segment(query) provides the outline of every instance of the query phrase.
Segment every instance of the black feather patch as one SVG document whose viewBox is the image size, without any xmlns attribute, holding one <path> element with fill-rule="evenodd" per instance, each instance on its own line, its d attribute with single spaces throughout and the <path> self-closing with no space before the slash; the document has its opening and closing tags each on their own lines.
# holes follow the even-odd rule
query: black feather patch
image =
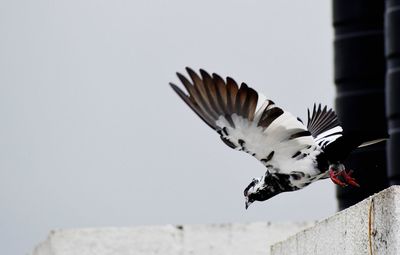
<svg viewBox="0 0 400 255">
<path fill-rule="evenodd" d="M 300 137 L 309 136 L 312 134 L 308 131 L 306 130 L 302 130 L 300 131 L 295 133 L 291 135 L 288 139 L 289 140 L 298 138 Z"/>
<path fill-rule="evenodd" d="M 221 136 L 222 137 L 220 137 L 223 142 L 228 146 L 233 149 L 237 148 L 236 147 L 236 145 L 226 138 Z"/>
<path fill-rule="evenodd" d="M 266 128 L 276 119 L 284 113 L 284 112 L 281 108 L 277 107 L 272 107 L 274 108 L 267 109 L 264 111 L 259 121 L 258 126 L 260 126 Z"/>
<path fill-rule="evenodd" d="M 273 150 L 265 159 L 261 159 L 262 162 L 265 163 L 271 160 L 275 152 Z"/>
<path fill-rule="evenodd" d="M 295 158 L 301 154 L 301 153 L 302 152 L 298 151 L 291 157 L 294 158 Z"/>
<path fill-rule="evenodd" d="M 331 109 L 328 110 L 326 106 L 322 109 L 320 104 L 317 109 L 316 103 L 315 105 L 314 103 L 312 114 L 310 114 L 310 110 L 308 110 L 308 121 L 307 128 L 310 132 L 311 134 L 314 138 L 318 136 L 320 134 L 333 128 L 340 125 L 335 112 Z"/>
</svg>

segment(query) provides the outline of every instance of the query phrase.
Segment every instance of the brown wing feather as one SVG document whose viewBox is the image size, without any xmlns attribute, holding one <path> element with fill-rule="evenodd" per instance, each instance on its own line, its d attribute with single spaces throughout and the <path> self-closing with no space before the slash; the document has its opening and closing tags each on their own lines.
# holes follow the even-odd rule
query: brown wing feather
<svg viewBox="0 0 400 255">
<path fill-rule="evenodd" d="M 218 98 L 217 89 L 215 83 L 207 72 L 201 69 L 200 72 L 206 92 L 210 106 L 215 112 L 218 116 L 223 115 L 223 111 L 220 107 L 218 103 Z"/>
<path fill-rule="evenodd" d="M 174 90 L 189 106 L 201 118 L 210 126 L 216 129 L 216 125 L 215 123 L 222 115 L 234 128 L 234 124 L 231 115 L 235 113 L 240 116 L 253 120 L 258 100 L 258 93 L 244 83 L 242 83 L 239 89 L 237 84 L 232 78 L 228 77 L 225 82 L 218 74 L 209 75 L 206 71 L 200 69 L 200 76 L 190 68 L 186 68 L 192 82 L 178 72 L 177 76 L 184 86 L 188 93 L 188 96 L 174 84 L 170 84 Z"/>
<path fill-rule="evenodd" d="M 253 120 L 254 118 L 255 113 L 257 105 L 258 99 L 258 93 L 254 90 L 250 88 L 249 87 L 247 98 L 245 103 L 245 107 L 247 111 L 246 114 L 247 115 L 249 120 Z"/>
<path fill-rule="evenodd" d="M 248 86 L 244 83 L 242 83 L 237 94 L 235 102 L 235 113 L 246 118 L 248 118 L 247 117 L 245 113 L 245 109 L 243 108 L 247 95 Z"/>
<path fill-rule="evenodd" d="M 198 109 L 201 113 L 203 117 L 210 121 L 213 119 L 213 116 L 209 114 L 207 110 L 207 106 L 204 104 L 198 91 L 182 74 L 178 73 L 177 74 L 177 75 L 180 80 L 183 84 L 188 92 L 190 96 L 190 99 Z M 186 95 L 179 89 L 180 94 L 177 91 L 177 86 L 175 89 L 173 86 L 174 91 L 176 91 L 181 97 L 186 103 L 186 99 L 182 98 L 181 94 L 182 95 Z M 192 107 L 191 108 L 194 110 Z"/>
<path fill-rule="evenodd" d="M 227 100 L 228 114 L 230 114 L 230 115 L 234 113 L 235 106 L 236 96 L 238 92 L 238 87 L 236 83 L 232 78 L 228 77 L 227 78 L 226 86 L 227 90 Z"/>
<path fill-rule="evenodd" d="M 188 68 L 186 68 L 187 71 L 193 82 L 195 88 L 199 95 L 200 104 L 203 105 L 205 111 L 214 118 L 214 119 L 218 117 L 218 115 L 214 110 L 210 104 L 207 94 L 207 92 L 203 81 L 192 69 Z"/>
<path fill-rule="evenodd" d="M 181 98 L 200 118 L 208 125 L 212 128 L 215 129 L 216 129 L 215 121 L 211 119 L 197 106 L 195 102 L 194 102 L 178 87 L 175 84 L 171 83 L 170 84 L 170 85 L 172 88 Z"/>
<path fill-rule="evenodd" d="M 213 74 L 213 80 L 215 84 L 216 87 L 217 99 L 218 104 L 223 113 L 225 118 L 230 124 L 233 128 L 235 126 L 231 116 L 229 113 L 228 106 L 228 96 L 227 87 L 223 79 L 218 75 L 214 73 Z"/>
<path fill-rule="evenodd" d="M 218 101 L 219 105 L 224 112 L 227 112 L 227 89 L 224 80 L 218 75 L 214 73 L 213 74 L 213 79 L 217 88 L 218 94 Z"/>
</svg>

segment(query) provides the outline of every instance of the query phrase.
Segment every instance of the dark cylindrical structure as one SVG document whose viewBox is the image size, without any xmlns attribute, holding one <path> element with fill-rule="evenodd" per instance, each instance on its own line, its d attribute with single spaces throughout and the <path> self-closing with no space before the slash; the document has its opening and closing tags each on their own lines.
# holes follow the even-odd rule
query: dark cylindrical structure
<svg viewBox="0 0 400 255">
<path fill-rule="evenodd" d="M 337 94 L 336 99 L 336 111 L 345 132 L 362 132 L 372 138 L 383 137 L 388 134 L 385 115 L 385 80 L 384 29 L 384 1 L 370 0 L 333 0 L 333 25 L 335 30 L 334 49 L 334 76 Z M 346 168 L 354 171 L 354 176 L 361 186 L 360 188 L 349 187 L 343 188 L 337 187 L 337 197 L 340 210 L 352 205 L 388 186 L 386 171 L 386 146 L 384 142 L 372 146 L 361 148 L 353 152 L 345 164 Z"/>
<path fill-rule="evenodd" d="M 386 0 L 385 17 L 385 49 L 387 69 L 386 74 L 386 108 L 390 138 L 387 148 L 388 150 L 388 176 L 390 184 L 400 184 L 400 0 Z"/>
</svg>

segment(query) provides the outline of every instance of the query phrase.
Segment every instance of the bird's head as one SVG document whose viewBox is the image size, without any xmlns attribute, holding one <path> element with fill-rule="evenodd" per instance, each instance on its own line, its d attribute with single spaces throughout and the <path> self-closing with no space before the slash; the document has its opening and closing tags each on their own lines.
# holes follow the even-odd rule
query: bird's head
<svg viewBox="0 0 400 255">
<path fill-rule="evenodd" d="M 246 210 L 254 201 L 263 201 L 267 200 L 280 193 L 284 191 L 282 183 L 280 183 L 280 179 L 276 175 L 272 174 L 267 171 L 264 176 L 258 178 L 254 178 L 244 191 L 245 201 L 245 206 Z"/>
</svg>

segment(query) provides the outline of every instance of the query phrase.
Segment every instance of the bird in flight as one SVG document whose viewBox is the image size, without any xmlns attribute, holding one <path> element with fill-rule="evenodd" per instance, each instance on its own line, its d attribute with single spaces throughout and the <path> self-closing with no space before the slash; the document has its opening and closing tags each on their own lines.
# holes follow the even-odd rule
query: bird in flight
<svg viewBox="0 0 400 255">
<path fill-rule="evenodd" d="M 186 67 L 190 80 L 180 73 L 176 74 L 188 93 L 186 93 L 174 84 L 170 83 L 171 87 L 188 106 L 207 124 L 219 134 L 222 141 L 228 146 L 236 150 L 243 151 L 258 159 L 266 168 L 265 174 L 259 178 L 253 178 L 244 191 L 246 210 L 253 201 L 265 201 L 282 192 L 299 190 L 318 180 L 329 178 L 336 184 L 342 186 L 359 186 L 355 179 L 351 176 L 352 171 L 347 171 L 343 163 L 352 150 L 384 140 L 380 139 L 367 141 L 358 135 L 345 135 L 334 111 L 320 105 L 314 105 L 312 111 L 308 110 L 308 121 L 306 126 L 300 119 L 279 107 L 274 103 L 243 83 L 239 86 L 230 76 L 225 80 L 215 73 L 211 75 L 201 68 L 200 75 Z"/>
</svg>

